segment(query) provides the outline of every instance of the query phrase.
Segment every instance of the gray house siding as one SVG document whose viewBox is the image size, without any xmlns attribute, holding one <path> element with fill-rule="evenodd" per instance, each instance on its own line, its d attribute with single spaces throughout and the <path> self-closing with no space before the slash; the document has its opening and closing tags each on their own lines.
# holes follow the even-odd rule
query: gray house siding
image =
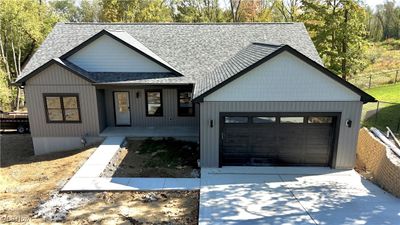
<svg viewBox="0 0 400 225">
<path fill-rule="evenodd" d="M 99 130 L 99 122 L 97 109 L 96 90 L 94 86 L 67 70 L 57 65 L 52 65 L 27 81 L 25 88 L 26 101 L 32 136 L 36 154 L 45 153 L 49 151 L 65 149 L 62 142 L 59 142 L 60 138 L 68 139 L 71 143 L 63 142 L 70 147 L 80 147 L 80 137 L 84 135 L 93 136 L 98 136 Z M 47 93 L 75 93 L 79 95 L 81 118 L 81 123 L 47 123 L 43 94 Z M 58 142 L 59 147 L 56 146 Z"/>
<path fill-rule="evenodd" d="M 145 93 L 145 89 L 141 88 L 110 88 L 105 90 L 105 96 L 106 114 L 107 126 L 115 126 L 114 103 L 113 96 L 113 92 L 118 91 L 129 91 L 131 114 L 131 126 L 152 126 L 156 127 L 173 126 L 194 127 L 198 127 L 199 121 L 199 112 L 198 107 L 195 107 L 195 116 L 178 116 L 177 95 L 177 89 L 167 88 L 162 89 L 163 111 L 163 117 L 146 117 Z M 155 89 L 157 88 L 149 88 L 149 90 Z"/>
<path fill-rule="evenodd" d="M 322 102 L 315 101 L 311 102 L 204 102 L 200 103 L 200 135 L 201 167 L 219 167 L 219 137 L 220 133 L 219 124 L 219 117 L 220 112 L 340 112 L 341 116 L 336 159 L 335 158 L 333 168 L 352 168 L 355 160 L 355 153 L 360 123 L 359 125 L 362 107 L 362 102 L 357 101 L 353 102 Z M 351 128 L 345 126 L 346 120 L 352 120 L 353 124 Z M 210 127 L 210 120 L 213 120 L 214 126 Z"/>
</svg>

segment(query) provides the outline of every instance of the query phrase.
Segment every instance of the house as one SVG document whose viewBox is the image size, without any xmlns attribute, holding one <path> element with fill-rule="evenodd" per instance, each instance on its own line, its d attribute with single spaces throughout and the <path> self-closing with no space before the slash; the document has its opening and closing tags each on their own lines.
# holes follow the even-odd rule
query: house
<svg viewBox="0 0 400 225">
<path fill-rule="evenodd" d="M 201 167 L 215 167 L 231 165 L 300 165 L 329 166 L 335 168 L 353 168 L 362 106 L 376 99 L 340 78 L 325 68 L 303 24 L 299 23 L 189 24 L 148 24 L 58 23 L 28 63 L 16 83 L 25 89 L 26 100 L 35 152 L 40 154 L 80 147 L 83 139 L 90 143 L 111 135 L 190 138 L 200 141 Z"/>
</svg>

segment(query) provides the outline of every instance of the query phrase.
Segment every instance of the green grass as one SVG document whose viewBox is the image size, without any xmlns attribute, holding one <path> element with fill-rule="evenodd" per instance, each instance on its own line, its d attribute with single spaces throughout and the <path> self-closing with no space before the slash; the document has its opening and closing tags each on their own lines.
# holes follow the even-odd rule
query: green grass
<svg viewBox="0 0 400 225">
<path fill-rule="evenodd" d="M 373 96 L 379 100 L 380 101 L 395 102 L 400 104 L 400 83 L 393 85 L 382 86 L 365 90 L 367 93 Z"/>
<path fill-rule="evenodd" d="M 165 167 L 163 168 L 182 166 L 190 166 L 196 169 L 197 165 L 197 159 L 199 159 L 199 151 L 198 146 L 195 142 L 181 141 L 176 140 L 172 138 L 165 139 L 159 140 L 148 139 L 143 142 L 139 148 L 139 154 L 151 154 L 151 159 L 145 162 L 146 166 L 151 167 Z"/>
<path fill-rule="evenodd" d="M 399 136 L 400 130 L 398 130 L 398 125 L 400 121 L 400 84 L 396 84 L 394 85 L 390 85 L 373 88 L 366 90 L 365 91 L 376 98 L 377 100 L 382 101 L 395 103 L 397 104 L 381 103 L 379 105 L 380 110 L 378 113 L 377 118 L 375 115 L 363 121 L 363 125 L 367 127 L 375 127 L 385 132 L 387 126 Z M 376 110 L 377 107 L 377 103 L 369 103 L 363 106 L 363 114 L 371 110 Z"/>
</svg>

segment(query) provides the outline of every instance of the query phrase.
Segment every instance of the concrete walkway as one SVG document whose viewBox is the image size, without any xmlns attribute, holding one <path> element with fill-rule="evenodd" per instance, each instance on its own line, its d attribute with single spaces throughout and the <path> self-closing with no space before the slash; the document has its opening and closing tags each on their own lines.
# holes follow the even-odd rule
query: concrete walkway
<svg viewBox="0 0 400 225">
<path fill-rule="evenodd" d="M 107 137 L 105 140 L 96 150 L 61 190 L 65 192 L 68 191 L 140 191 L 163 190 L 196 190 L 200 189 L 200 178 L 136 178 L 114 177 L 110 178 L 100 177 L 100 176 L 119 149 L 121 145 L 124 141 L 126 137 L 116 137 Z"/>
<path fill-rule="evenodd" d="M 389 194 L 370 182 L 363 179 L 354 170 L 335 170 L 327 168 L 293 167 L 224 167 L 219 169 L 202 169 L 199 221 L 199 225 L 218 224 L 229 224 L 233 225 L 246 224 L 331 224 L 336 225 L 349 224 L 399 224 L 400 218 L 400 200 Z"/>
</svg>

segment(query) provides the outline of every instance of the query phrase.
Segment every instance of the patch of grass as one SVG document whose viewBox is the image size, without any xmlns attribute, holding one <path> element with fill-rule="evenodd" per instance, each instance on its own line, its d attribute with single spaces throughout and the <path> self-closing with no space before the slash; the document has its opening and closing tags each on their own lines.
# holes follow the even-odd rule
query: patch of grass
<svg viewBox="0 0 400 225">
<path fill-rule="evenodd" d="M 162 167 L 166 168 L 182 166 L 190 166 L 196 169 L 197 165 L 197 160 L 200 156 L 199 155 L 198 145 L 194 142 L 183 141 L 179 141 L 172 138 L 157 140 L 149 139 L 145 140 L 139 147 L 139 154 L 151 154 L 151 159 L 145 162 L 145 166 L 152 167 Z"/>
<path fill-rule="evenodd" d="M 363 122 L 363 125 L 367 127 L 375 127 L 381 130 L 382 131 L 386 131 L 386 126 L 390 128 L 393 132 L 397 134 L 396 136 L 400 137 L 400 130 L 399 126 L 400 120 L 400 104 L 395 104 L 397 105 L 392 105 L 381 109 L 379 112 L 377 117 L 373 116 L 369 118 Z"/>
<path fill-rule="evenodd" d="M 376 98 L 377 100 L 382 101 L 396 103 L 398 104 L 379 103 L 381 104 L 379 105 L 380 111 L 378 112 L 378 116 L 373 116 L 363 121 L 363 125 L 367 127 L 375 127 L 381 130 L 386 130 L 386 126 L 390 127 L 392 131 L 397 133 L 397 136 L 399 136 L 398 126 L 400 122 L 400 84 L 395 85 L 390 85 L 373 88 L 366 90 L 365 91 Z M 374 110 L 377 108 L 377 103 L 369 103 L 363 106 L 363 114 L 367 111 Z"/>
<path fill-rule="evenodd" d="M 400 83 L 397 84 L 382 86 L 365 90 L 367 93 L 373 96 L 380 101 L 395 102 L 400 104 Z"/>
</svg>

